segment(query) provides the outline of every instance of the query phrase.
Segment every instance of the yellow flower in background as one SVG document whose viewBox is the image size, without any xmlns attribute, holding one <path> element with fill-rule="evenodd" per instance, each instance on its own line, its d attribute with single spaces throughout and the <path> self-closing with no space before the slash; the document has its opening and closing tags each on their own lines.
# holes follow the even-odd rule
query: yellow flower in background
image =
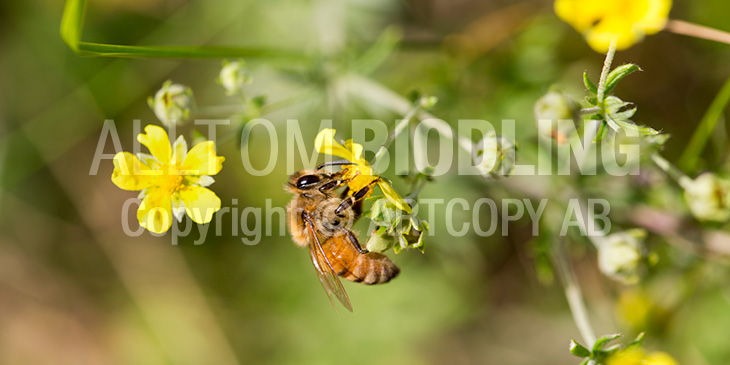
<svg viewBox="0 0 730 365">
<path fill-rule="evenodd" d="M 215 193 L 206 188 L 214 182 L 211 176 L 216 174 L 221 170 L 224 157 L 216 156 L 214 141 L 205 141 L 197 144 L 188 151 L 187 143 L 182 135 L 171 146 L 168 135 L 164 129 L 157 126 L 147 125 L 144 132 L 137 136 L 138 141 L 149 149 L 151 154 L 141 154 L 134 155 L 128 152 L 117 153 L 114 158 L 114 169 L 111 180 L 121 189 L 135 191 L 141 190 L 139 197 L 142 201 L 137 212 L 137 217 L 141 226 L 155 233 L 165 233 L 171 226 L 173 217 L 181 221 L 185 213 L 195 222 L 201 224 L 210 222 L 214 213 L 220 209 L 221 202 Z"/>
<path fill-rule="evenodd" d="M 564 21 L 570 24 L 579 32 L 583 34 L 591 48 L 599 52 L 604 53 L 608 50 L 611 43 L 615 39 L 617 50 L 628 48 L 642 40 L 644 36 L 654 34 L 660 31 L 665 27 L 672 4 L 671 0 L 556 0 L 554 6 L 556 14 Z"/>
<path fill-rule="evenodd" d="M 656 308 L 651 298 L 644 291 L 634 288 L 625 290 L 620 294 L 618 301 L 615 304 L 615 313 L 618 320 L 628 327 L 636 331 L 644 330 L 649 326 L 652 318 L 653 312 Z"/>
<path fill-rule="evenodd" d="M 644 359 L 644 365 L 678 365 L 678 362 L 670 355 L 664 352 L 654 352 L 647 355 Z"/>
<path fill-rule="evenodd" d="M 662 352 L 653 352 L 647 355 L 641 348 L 632 347 L 617 352 L 609 357 L 606 361 L 606 365 L 678 365 L 677 361 L 669 354 Z"/>
<path fill-rule="evenodd" d="M 400 209 L 410 214 L 412 210 L 409 204 L 405 202 L 386 180 L 380 178 L 370 164 L 363 156 L 363 146 L 357 143 L 353 143 L 352 139 L 346 141 L 343 146 L 335 140 L 335 129 L 322 129 L 315 139 L 315 149 L 320 153 L 340 157 L 356 164 L 357 165 L 343 166 L 346 171 L 342 178 L 349 179 L 348 185 L 351 194 L 360 190 L 370 185 L 378 179 L 377 183 L 386 198 L 388 199 Z"/>
</svg>

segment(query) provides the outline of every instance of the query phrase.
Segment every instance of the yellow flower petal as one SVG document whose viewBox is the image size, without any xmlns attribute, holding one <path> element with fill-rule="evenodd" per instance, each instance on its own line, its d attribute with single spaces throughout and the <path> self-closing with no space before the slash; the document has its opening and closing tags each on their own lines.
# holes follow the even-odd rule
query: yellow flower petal
<svg viewBox="0 0 730 365">
<path fill-rule="evenodd" d="M 412 208 L 392 187 L 388 182 L 381 180 L 378 184 L 385 197 L 391 201 L 397 207 L 402 210 L 409 214 L 412 212 Z"/>
<path fill-rule="evenodd" d="M 654 34 L 662 30 L 666 25 L 668 18 L 668 16 L 672 6 L 672 0 L 647 0 L 648 4 L 646 12 L 641 21 L 642 26 L 647 35 Z"/>
<path fill-rule="evenodd" d="M 137 217 L 140 225 L 150 231 L 156 233 L 165 233 L 171 226 L 173 218 L 170 195 L 165 191 L 152 188 L 144 198 L 137 211 Z"/>
<path fill-rule="evenodd" d="M 152 170 L 157 170 L 161 169 L 162 165 L 155 157 L 150 154 L 142 153 L 138 153 L 134 155 Z"/>
<path fill-rule="evenodd" d="M 554 9 L 559 18 L 572 26 L 580 32 L 583 32 L 589 28 L 599 19 L 604 15 L 605 11 L 596 1 L 590 0 L 556 0 L 554 4 Z"/>
<path fill-rule="evenodd" d="M 634 348 L 627 349 L 621 350 L 611 355 L 606 361 L 606 365 L 642 365 L 642 361 L 644 357 L 644 353 L 643 350 Z"/>
<path fill-rule="evenodd" d="M 180 168 L 180 173 L 187 175 L 216 175 L 222 168 L 222 164 L 225 159 L 224 157 L 216 155 L 215 146 L 214 142 L 210 141 L 207 141 L 196 144 L 188 153 Z"/>
<path fill-rule="evenodd" d="M 180 135 L 177 139 L 173 145 L 172 152 L 171 164 L 175 165 L 176 164 L 180 164 L 184 161 L 187 154 L 187 143 L 184 136 Z"/>
<path fill-rule="evenodd" d="M 351 151 L 352 157 L 352 162 L 361 163 L 361 161 L 367 163 L 362 157 L 363 153 L 363 147 L 362 145 L 357 143 L 353 143 L 352 139 L 345 141 L 344 147 L 348 150 Z"/>
<path fill-rule="evenodd" d="M 374 181 L 379 177 L 375 176 L 361 174 L 349 173 L 349 172 L 342 176 L 345 179 L 352 179 L 347 184 L 349 190 L 349 194 L 351 195 L 370 185 Z M 357 171 L 356 169 L 352 171 Z"/>
<path fill-rule="evenodd" d="M 188 186 L 180 191 L 180 196 L 182 199 L 188 216 L 195 222 L 199 224 L 204 224 L 210 222 L 213 216 L 213 214 L 219 210 L 221 206 L 221 202 L 217 195 L 209 189 L 197 186 Z"/>
<path fill-rule="evenodd" d="M 598 52 L 604 53 L 607 52 L 612 41 L 616 40 L 616 50 L 623 50 L 628 48 L 640 41 L 643 37 L 643 32 L 633 30 L 631 22 L 625 19 L 617 18 L 606 18 L 594 27 L 585 32 L 585 36 L 586 40 L 591 47 Z"/>
<path fill-rule="evenodd" d="M 352 152 L 341 145 L 334 138 L 336 130 L 332 129 L 324 129 L 315 137 L 315 149 L 320 153 L 336 156 L 346 159 L 353 162 L 356 162 Z"/>
<path fill-rule="evenodd" d="M 590 46 L 596 51 L 605 52 L 614 39 L 617 44 L 617 49 L 625 49 L 635 44 L 643 39 L 645 35 L 657 33 L 665 27 L 672 4 L 671 0 L 555 0 L 554 5 L 555 11 L 559 18 L 568 23 L 585 36 Z"/>
<path fill-rule="evenodd" d="M 137 140 L 148 148 L 151 154 L 157 158 L 162 164 L 169 164 L 171 157 L 171 150 L 169 138 L 165 130 L 159 126 L 149 125 L 145 127 L 146 134 L 142 133 L 137 136 Z"/>
<path fill-rule="evenodd" d="M 664 352 L 653 352 L 646 357 L 642 365 L 678 365 L 678 363 L 673 357 L 668 354 Z"/>
<path fill-rule="evenodd" d="M 128 152 L 121 152 L 116 154 L 113 160 L 114 168 L 111 179 L 113 183 L 123 190 L 128 190 L 135 191 L 145 189 L 152 185 L 153 177 L 153 171 L 145 164 L 132 154 Z"/>
</svg>

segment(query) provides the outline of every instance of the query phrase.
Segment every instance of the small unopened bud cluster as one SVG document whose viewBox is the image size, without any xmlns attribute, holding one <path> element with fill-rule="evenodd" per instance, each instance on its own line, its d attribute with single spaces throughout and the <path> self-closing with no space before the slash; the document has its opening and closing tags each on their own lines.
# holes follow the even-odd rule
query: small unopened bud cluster
<svg viewBox="0 0 730 365">
<path fill-rule="evenodd" d="M 718 222 L 724 222 L 730 219 L 730 181 L 720 178 L 716 175 L 711 173 L 705 173 L 693 180 L 685 188 L 684 196 L 691 213 L 698 219 L 703 221 Z"/>
<path fill-rule="evenodd" d="M 245 68 L 245 63 L 243 60 L 233 61 L 234 62 L 224 61 L 217 81 L 221 84 L 229 96 L 242 93 L 243 87 L 251 82 L 251 78 L 248 74 Z"/>
<path fill-rule="evenodd" d="M 639 278 L 639 273 L 643 256 L 642 251 L 643 242 L 646 236 L 646 232 L 641 229 L 633 229 L 613 234 L 604 237 L 598 244 L 598 259 L 599 269 L 606 275 L 625 284 L 632 284 L 638 282 Z"/>
<path fill-rule="evenodd" d="M 473 147 L 473 159 L 476 167 L 482 175 L 487 177 L 510 176 L 515 165 L 516 153 L 516 146 L 512 141 L 505 137 L 497 136 L 494 132 L 490 132 Z"/>
<path fill-rule="evenodd" d="M 175 84 L 168 80 L 163 84 L 161 89 L 157 91 L 154 97 L 148 97 L 148 103 L 159 120 L 166 126 L 173 124 L 181 124 L 187 121 L 191 116 L 194 105 L 193 94 L 190 88 L 180 84 Z"/>
<path fill-rule="evenodd" d="M 554 139 L 559 145 L 567 142 L 570 133 L 575 132 L 575 121 L 578 120 L 578 113 L 579 109 L 577 103 L 561 92 L 555 91 L 551 91 L 539 99 L 535 104 L 533 111 L 540 137 Z"/>
<path fill-rule="evenodd" d="M 372 234 L 366 244 L 368 251 L 381 253 L 393 248 L 396 253 L 408 248 L 416 248 L 420 250 L 424 249 L 423 233 L 429 229 L 428 223 L 412 215 L 406 213 L 396 207 L 390 200 L 384 198 L 376 201 L 370 210 L 369 217 L 378 227 Z"/>
</svg>

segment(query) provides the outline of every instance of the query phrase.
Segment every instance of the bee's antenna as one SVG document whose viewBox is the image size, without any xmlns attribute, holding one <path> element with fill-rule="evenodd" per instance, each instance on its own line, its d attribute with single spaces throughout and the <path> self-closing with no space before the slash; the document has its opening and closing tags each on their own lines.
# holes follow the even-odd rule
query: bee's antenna
<svg viewBox="0 0 730 365">
<path fill-rule="evenodd" d="M 316 170 L 320 170 L 326 167 L 333 166 L 353 165 L 357 165 L 357 164 L 347 160 L 339 160 L 337 161 L 333 161 L 324 163 L 320 165 L 316 168 Z"/>
</svg>

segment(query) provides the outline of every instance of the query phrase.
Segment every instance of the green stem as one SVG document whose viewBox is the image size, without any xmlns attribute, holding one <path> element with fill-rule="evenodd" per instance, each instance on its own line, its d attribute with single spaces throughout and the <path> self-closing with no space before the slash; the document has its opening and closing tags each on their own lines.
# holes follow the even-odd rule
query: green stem
<svg viewBox="0 0 730 365">
<path fill-rule="evenodd" d="M 605 98 L 605 95 L 607 78 L 611 70 L 611 66 L 615 55 L 616 49 L 616 40 L 613 40 L 610 45 L 605 59 L 599 82 L 597 96 L 598 105 L 602 106 Z"/>
<path fill-rule="evenodd" d="M 655 152 L 651 154 L 651 158 L 654 163 L 658 167 L 663 171 L 671 178 L 675 180 L 683 189 L 688 189 L 692 183 L 692 179 L 687 176 L 683 172 L 673 165 L 658 153 Z"/>
<path fill-rule="evenodd" d="M 256 117 L 261 117 L 279 110 L 285 109 L 299 103 L 307 98 L 312 93 L 306 92 L 301 94 L 265 105 L 261 107 L 260 112 Z M 244 105 L 237 107 L 232 105 L 230 106 L 216 106 L 205 108 L 201 108 L 202 111 L 208 112 L 228 110 L 233 117 L 242 115 L 246 112 L 245 102 Z M 245 119 L 243 124 L 234 124 L 229 127 L 229 132 L 219 139 L 217 143 L 220 145 L 226 144 L 238 137 L 239 139 L 241 135 L 238 128 L 242 127 L 247 122 Z"/>
<path fill-rule="evenodd" d="M 684 151 L 678 163 L 682 170 L 690 172 L 695 171 L 697 162 L 709 138 L 721 117 L 730 99 L 730 78 L 728 78 L 724 85 L 715 97 L 710 106 L 704 115 L 692 137 L 687 147 Z"/>
<path fill-rule="evenodd" d="M 409 110 L 395 127 L 389 135 L 387 139 L 380 148 L 370 164 L 375 167 L 392 143 L 400 134 L 404 130 L 408 124 L 416 115 L 420 109 L 417 103 L 416 105 L 412 106 Z"/>
<path fill-rule="evenodd" d="M 378 83 L 370 79 L 354 74 L 349 74 L 344 76 L 345 82 L 349 84 L 349 88 L 353 93 L 357 97 L 389 110 L 400 115 L 406 115 L 412 107 L 412 103 L 401 95 Z M 423 125 L 436 130 L 442 137 L 455 141 L 458 147 L 471 155 L 473 147 L 471 139 L 461 136 L 455 134 L 449 125 L 427 112 L 420 110 L 414 115 Z"/>
<path fill-rule="evenodd" d="M 281 58 L 290 60 L 301 59 L 305 59 L 303 54 L 296 52 L 282 50 L 215 46 L 139 46 L 104 44 L 85 42 L 79 42 L 74 50 L 79 56 L 95 56 L 125 58 L 165 58 L 180 59 L 203 58 Z"/>
<path fill-rule="evenodd" d="M 562 279 L 564 287 L 564 293 L 575 323 L 587 347 L 592 348 L 596 340 L 595 332 L 590 323 L 582 293 L 569 260 L 562 244 L 561 239 L 553 250 L 553 256 L 558 273 Z"/>
</svg>

